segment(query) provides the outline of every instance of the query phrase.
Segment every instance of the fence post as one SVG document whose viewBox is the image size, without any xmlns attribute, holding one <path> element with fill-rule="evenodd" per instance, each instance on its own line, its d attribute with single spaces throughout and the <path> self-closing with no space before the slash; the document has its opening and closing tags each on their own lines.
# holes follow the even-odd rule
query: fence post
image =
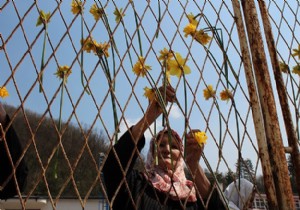
<svg viewBox="0 0 300 210">
<path fill-rule="evenodd" d="M 264 1 L 258 0 L 259 6 L 262 17 L 265 34 L 271 60 L 273 70 L 277 88 L 277 91 L 279 98 L 287 135 L 288 144 L 292 149 L 291 151 L 292 163 L 294 167 L 298 193 L 300 193 L 300 158 L 298 145 L 298 141 L 294 127 L 291 113 L 289 108 L 288 99 L 281 71 L 280 70 L 277 52 L 271 26 L 268 15 L 267 9 Z"/>
<path fill-rule="evenodd" d="M 282 210 L 290 210 L 294 209 L 294 203 L 291 186 L 289 178 L 287 165 L 278 118 L 271 82 L 264 49 L 264 45 L 254 1 L 252 0 L 241 0 L 242 4 L 246 26 L 247 28 L 248 38 L 251 51 L 252 59 L 261 106 L 264 122 L 264 126 L 266 133 L 266 138 L 269 151 L 270 156 L 270 160 L 276 192 L 279 208 Z"/>
<path fill-rule="evenodd" d="M 274 210 L 278 210 L 278 203 L 276 197 L 275 184 L 274 186 L 272 171 L 271 172 L 270 160 L 267 145 L 263 122 L 263 119 L 256 86 L 255 84 L 255 80 L 252 69 L 250 54 L 247 42 L 246 34 L 245 30 L 239 1 L 237 0 L 232 0 L 233 8 L 234 10 L 235 20 L 237 27 L 240 45 L 243 61 L 246 78 L 249 94 L 251 105 L 253 119 L 259 151 L 259 157 L 261 161 L 262 167 L 263 176 L 266 194 L 269 208 Z"/>
</svg>

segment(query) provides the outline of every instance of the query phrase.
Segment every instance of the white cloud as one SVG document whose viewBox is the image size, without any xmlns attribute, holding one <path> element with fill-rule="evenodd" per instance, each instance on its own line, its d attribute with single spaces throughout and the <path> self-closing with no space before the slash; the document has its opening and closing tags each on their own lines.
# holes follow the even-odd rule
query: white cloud
<svg viewBox="0 0 300 210">
<path fill-rule="evenodd" d="M 149 143 L 150 139 L 154 136 L 152 135 L 154 132 L 154 124 L 155 126 L 154 122 L 150 127 L 149 130 L 148 128 L 144 134 L 146 141 L 145 146 L 142 151 L 142 153 L 146 158 L 149 147 Z M 123 119 L 120 125 L 120 130 L 119 137 L 123 135 L 128 129 L 129 128 L 137 123 L 140 119 L 126 119 L 126 124 Z M 161 118 L 159 118 L 156 122 L 156 131 L 158 132 L 162 129 L 162 125 Z"/>
<path fill-rule="evenodd" d="M 123 135 L 127 130 L 129 128 L 137 123 L 140 119 L 132 119 L 128 118 L 130 119 L 126 119 L 126 124 L 123 119 L 120 125 L 120 131 L 119 136 Z M 149 129 L 148 128 L 144 134 L 146 139 L 146 140 L 150 140 L 152 138 L 154 131 L 154 124 L 153 122 Z M 161 130 L 162 128 L 162 123 L 160 119 L 160 117 L 156 122 L 156 130 L 157 132 Z"/>
<path fill-rule="evenodd" d="M 180 109 L 179 108 L 176 104 L 173 104 L 171 109 L 170 112 L 170 117 L 175 119 L 179 119 L 183 117 L 183 116 Z M 167 110 L 169 110 L 170 105 L 168 105 Z"/>
</svg>

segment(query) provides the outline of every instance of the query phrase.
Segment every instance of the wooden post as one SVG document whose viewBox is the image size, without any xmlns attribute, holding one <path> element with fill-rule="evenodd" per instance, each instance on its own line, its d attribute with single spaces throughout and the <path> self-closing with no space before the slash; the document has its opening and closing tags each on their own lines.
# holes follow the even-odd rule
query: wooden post
<svg viewBox="0 0 300 210">
<path fill-rule="evenodd" d="M 272 88 L 271 81 L 264 49 L 264 45 L 262 37 L 257 14 L 254 0 L 241 0 L 244 13 L 243 12 L 247 30 L 249 43 L 251 51 L 252 59 L 261 106 L 264 122 L 264 126 L 266 133 L 266 139 L 270 156 L 270 160 L 276 192 L 279 208 L 281 210 L 293 210 L 295 207 L 292 192 L 285 155 L 276 108 L 275 101 Z"/>
<path fill-rule="evenodd" d="M 235 18 L 236 23 L 238 32 L 240 45 L 243 61 L 246 78 L 249 94 L 254 125 L 255 129 L 258 146 L 259 156 L 261 162 L 264 181 L 265 189 L 266 194 L 269 208 L 275 210 L 279 209 L 277 200 L 276 195 L 275 186 L 273 181 L 273 177 L 271 169 L 270 160 L 267 145 L 262 115 L 256 86 L 251 62 L 250 51 L 248 47 L 246 34 L 243 22 L 242 13 L 241 14 L 240 4 L 238 0 L 232 0 Z"/>
<path fill-rule="evenodd" d="M 299 152 L 298 141 L 294 127 L 293 121 L 292 120 L 292 116 L 289 107 L 288 99 L 284 82 L 281 71 L 280 70 L 277 52 L 271 26 L 269 19 L 268 13 L 266 8 L 265 1 L 259 0 L 259 6 L 262 17 L 264 28 L 266 38 L 270 56 L 271 58 L 272 66 L 276 83 L 278 95 L 280 102 L 283 117 L 287 134 L 288 143 L 291 148 L 290 152 L 292 159 L 292 163 L 294 167 L 298 193 L 300 193 L 300 157 Z"/>
</svg>

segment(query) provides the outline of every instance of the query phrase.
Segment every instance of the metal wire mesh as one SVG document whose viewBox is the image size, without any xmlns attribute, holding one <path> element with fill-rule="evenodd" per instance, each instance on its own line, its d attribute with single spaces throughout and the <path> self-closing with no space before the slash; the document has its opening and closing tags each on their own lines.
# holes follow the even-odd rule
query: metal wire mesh
<svg viewBox="0 0 300 210">
<path fill-rule="evenodd" d="M 103 165 L 99 160 L 99 152 L 106 154 L 114 144 L 116 139 L 144 114 L 148 101 L 143 95 L 144 86 L 157 87 L 163 85 L 163 65 L 159 59 L 160 51 L 164 48 L 180 53 L 182 57 L 188 59 L 186 63 L 191 69 L 191 73 L 179 78 L 173 76 L 170 83 L 176 90 L 178 102 L 168 106 L 170 125 L 184 137 L 185 125 L 185 118 L 188 122 L 188 129 L 196 128 L 205 131 L 209 139 L 205 148 L 201 164 L 209 176 L 215 179 L 214 174 L 219 178 L 218 182 L 227 186 L 226 178 L 233 181 L 237 174 L 248 177 L 254 184 L 259 185 L 262 175 L 247 83 L 234 14 L 231 2 L 217 1 L 94 1 L 83 1 L 83 13 L 73 14 L 71 10 L 71 1 L 2 1 L 0 12 L 1 32 L 0 36 L 1 44 L 0 58 L 1 66 L 0 86 L 7 88 L 10 96 L 2 100 L 16 128 L 24 128 L 15 130 L 20 137 L 24 149 L 22 155 L 29 164 L 29 180 L 24 193 L 18 192 L 23 206 L 30 197 L 43 194 L 49 198 L 54 209 L 59 200 L 66 195 L 76 196 L 83 207 L 91 196 L 101 195 L 106 199 L 105 188 L 100 176 Z M 291 49 L 298 49 L 299 40 L 298 1 L 266 1 L 277 49 L 278 57 L 291 68 L 299 62 Z M 296 131 L 299 139 L 299 75 L 291 72 L 283 75 Z M 203 29 L 214 38 L 206 45 L 202 45 L 190 36 L 186 37 L 183 30 L 189 21 L 187 15 L 191 13 L 199 16 L 199 29 Z M 84 50 L 81 39 L 92 38 L 99 43 L 109 42 L 108 56 L 106 60 Z M 146 64 L 152 68 L 145 77 L 139 77 L 134 74 L 132 68 L 142 55 Z M 55 75 L 58 67 L 68 65 L 72 72 L 65 83 Z M 50 14 L 47 30 L 44 24 L 35 26 L 41 10 Z M 89 11 L 93 4 L 104 11 L 101 17 L 97 22 Z M 227 88 L 232 91 L 233 99 L 226 102 L 221 100 L 219 93 Z M 216 97 L 205 100 L 203 92 L 210 84 L 216 91 Z M 124 15 L 119 22 L 115 20 L 114 12 L 117 8 Z M 143 162 L 148 144 L 138 158 L 143 171 Z M 283 138 L 286 138 L 284 125 L 280 119 Z M 148 140 L 155 132 L 152 126 L 152 131 L 145 134 Z M 157 130 L 162 128 L 161 118 L 156 124 Z M 278 117 L 282 120 L 282 114 L 278 110 Z M 246 166 L 241 173 L 240 165 Z M 217 33 L 220 40 L 212 36 Z"/>
</svg>

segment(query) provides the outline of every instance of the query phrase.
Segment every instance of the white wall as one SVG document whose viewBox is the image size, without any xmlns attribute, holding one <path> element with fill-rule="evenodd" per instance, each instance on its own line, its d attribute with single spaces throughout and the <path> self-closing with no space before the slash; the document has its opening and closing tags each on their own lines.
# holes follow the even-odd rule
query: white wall
<svg viewBox="0 0 300 210">
<path fill-rule="evenodd" d="M 73 199 L 60 199 L 57 203 L 55 207 L 53 207 L 49 199 L 29 199 L 26 203 L 26 209 L 52 210 L 54 209 L 61 210 L 83 210 L 82 206 L 79 200 L 75 198 Z M 107 210 L 109 209 L 107 203 L 104 199 L 89 199 L 84 205 L 84 209 L 87 210 Z M 10 209 L 19 210 L 23 209 L 21 204 L 20 199 L 16 198 L 15 199 L 1 200 L 0 201 L 0 210 L 8 210 Z"/>
</svg>

